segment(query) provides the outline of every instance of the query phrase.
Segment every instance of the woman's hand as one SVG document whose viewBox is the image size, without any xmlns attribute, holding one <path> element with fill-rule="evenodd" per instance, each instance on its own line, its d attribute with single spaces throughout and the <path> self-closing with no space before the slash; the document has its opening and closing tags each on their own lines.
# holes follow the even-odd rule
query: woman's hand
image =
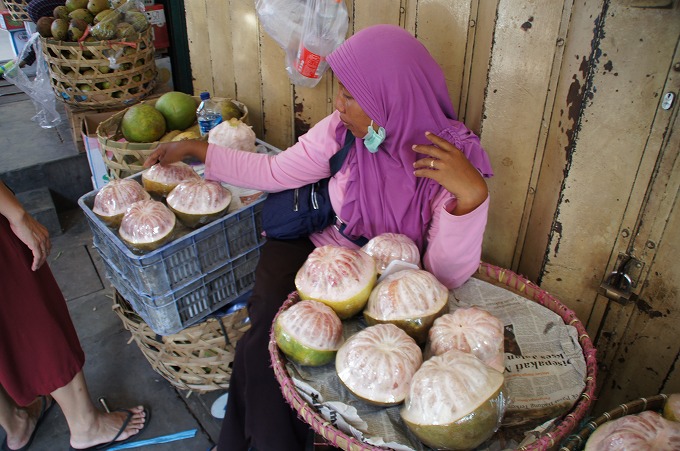
<svg viewBox="0 0 680 451">
<path fill-rule="evenodd" d="M 29 247 L 33 255 L 32 271 L 37 271 L 45 262 L 51 250 L 51 243 L 48 230 L 28 213 L 24 212 L 15 222 L 10 221 L 11 229 L 20 240 Z"/>
<path fill-rule="evenodd" d="M 482 175 L 469 161 L 462 152 L 449 142 L 430 132 L 426 132 L 426 137 L 434 145 L 414 145 L 412 150 L 429 156 L 418 160 L 414 164 L 414 174 L 418 177 L 425 177 L 435 180 L 457 198 L 457 205 L 451 213 L 457 215 L 461 215 L 471 212 L 484 202 L 488 195 L 488 188 Z"/>
<path fill-rule="evenodd" d="M 34 271 L 40 268 L 45 262 L 51 250 L 51 244 L 48 230 L 26 211 L 10 189 L 0 180 L 0 215 L 4 216 L 8 221 L 11 229 L 16 236 L 30 249 L 33 255 L 32 270 Z"/>
<path fill-rule="evenodd" d="M 143 165 L 146 168 L 158 163 L 165 165 L 181 161 L 188 157 L 193 157 L 205 163 L 208 145 L 207 141 L 193 140 L 183 140 L 174 142 L 162 143 L 157 148 L 145 161 Z"/>
</svg>

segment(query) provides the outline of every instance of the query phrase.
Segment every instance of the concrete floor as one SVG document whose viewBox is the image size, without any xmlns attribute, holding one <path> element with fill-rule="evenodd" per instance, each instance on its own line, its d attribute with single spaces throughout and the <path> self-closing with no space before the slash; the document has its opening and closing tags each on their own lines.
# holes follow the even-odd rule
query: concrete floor
<svg viewBox="0 0 680 451">
<path fill-rule="evenodd" d="M 195 431 L 195 437 L 167 443 L 142 446 L 133 449 L 161 451 L 179 450 L 204 451 L 216 443 L 222 421 L 210 416 L 212 402 L 225 391 L 215 390 L 204 394 L 190 393 L 176 388 L 153 370 L 136 344 L 130 341 L 131 336 L 112 309 L 113 290 L 106 279 L 102 261 L 92 244 L 92 235 L 83 212 L 68 199 L 61 199 L 56 208 L 62 232 L 52 234 L 53 248 L 48 262 L 63 292 L 86 355 L 84 372 L 93 401 L 104 396 L 112 409 L 142 404 L 149 407 L 152 413 L 151 423 L 138 440 L 145 440 L 187 431 Z M 30 119 L 37 112 L 30 99 L 0 78 L 0 178 L 21 181 L 23 190 L 47 186 L 54 193 L 54 189 L 49 183 L 82 186 L 62 174 L 76 174 L 88 169 L 86 160 L 74 144 L 66 116 L 58 128 L 44 129 Z M 57 407 L 49 412 L 30 449 L 34 451 L 67 450 L 69 445 L 69 433 L 62 411 Z M 61 167 L 58 177 L 50 177 L 50 168 Z M 4 439 L 4 431 L 0 430 L 0 440 Z M 85 186 L 84 194 L 93 188 Z"/>
</svg>

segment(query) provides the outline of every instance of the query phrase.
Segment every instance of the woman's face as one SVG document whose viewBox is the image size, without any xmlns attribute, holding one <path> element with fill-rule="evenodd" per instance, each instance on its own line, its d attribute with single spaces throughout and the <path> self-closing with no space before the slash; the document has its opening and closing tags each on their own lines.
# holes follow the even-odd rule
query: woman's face
<svg viewBox="0 0 680 451">
<path fill-rule="evenodd" d="M 341 83 L 339 83 L 339 89 L 335 99 L 335 108 L 339 111 L 341 120 L 348 130 L 357 138 L 363 138 L 366 136 L 368 127 L 371 125 L 371 120 L 362 109 L 357 102 Z M 374 128 L 378 127 L 374 122 Z"/>
</svg>

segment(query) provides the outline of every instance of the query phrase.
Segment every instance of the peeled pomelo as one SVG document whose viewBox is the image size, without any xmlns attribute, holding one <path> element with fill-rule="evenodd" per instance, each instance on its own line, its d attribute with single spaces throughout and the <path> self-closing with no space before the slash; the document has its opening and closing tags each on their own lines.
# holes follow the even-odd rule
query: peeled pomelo
<svg viewBox="0 0 680 451">
<path fill-rule="evenodd" d="M 586 443 L 584 451 L 615 451 L 624 450 L 647 451 L 671 451 L 680 450 L 680 423 L 668 420 L 654 411 L 647 410 L 636 414 L 629 414 L 602 424 L 591 434 Z"/>
<path fill-rule="evenodd" d="M 500 424 L 505 408 L 505 402 L 502 390 L 504 379 L 503 374 L 486 365 L 474 355 L 454 349 L 425 361 L 412 378 L 409 391 L 400 414 L 408 428 L 426 445 L 435 449 L 468 450 L 477 447 L 493 435 Z"/>
<path fill-rule="evenodd" d="M 680 422 L 680 393 L 674 393 L 669 395 L 664 405 L 663 410 L 663 417 L 671 421 Z"/>
<path fill-rule="evenodd" d="M 164 115 L 151 105 L 142 103 L 129 107 L 122 117 L 121 124 L 121 131 L 126 140 L 130 142 L 149 143 L 159 140 L 166 133 L 166 123 Z"/>
<path fill-rule="evenodd" d="M 429 331 L 428 338 L 427 354 L 440 355 L 452 349 L 457 349 L 464 352 L 472 353 L 485 363 L 500 372 L 504 372 L 505 368 L 504 343 L 504 325 L 499 319 L 487 311 L 474 306 L 467 308 L 458 308 L 454 312 L 446 314 L 436 319 Z"/>
<path fill-rule="evenodd" d="M 180 182 L 168 195 L 166 199 L 168 206 L 177 216 L 182 223 L 188 227 L 193 228 L 206 224 L 224 215 L 227 211 L 232 198 L 231 192 L 217 181 L 206 180 L 200 177 L 196 179 L 191 179 Z"/>
<path fill-rule="evenodd" d="M 420 252 L 414 241 L 406 235 L 393 233 L 383 233 L 369 240 L 367 244 L 360 249 L 372 256 L 376 261 L 378 272 L 381 274 L 388 266 L 393 261 L 397 260 L 406 262 L 420 267 Z"/>
<path fill-rule="evenodd" d="M 377 278 L 377 272 L 374 260 L 368 255 L 361 251 L 338 246 L 328 245 L 314 249 L 296 275 L 295 284 L 301 299 L 317 300 L 331 307 L 341 319 L 347 319 L 360 312 L 364 307 Z"/>
<path fill-rule="evenodd" d="M 356 396 L 372 404 L 384 406 L 396 405 L 402 402 L 408 393 L 413 375 L 422 363 L 422 351 L 415 341 L 402 330 L 391 324 L 378 324 L 364 329 L 351 336 L 338 350 L 335 363 L 337 375 L 345 387 Z"/>
<path fill-rule="evenodd" d="M 189 128 L 196 120 L 196 110 L 198 105 L 196 99 L 185 93 L 177 91 L 172 91 L 164 94 L 159 97 L 155 104 L 155 108 L 162 113 L 165 119 L 168 130 L 183 130 Z"/>
<path fill-rule="evenodd" d="M 375 286 L 371 293 L 363 313 L 366 322 L 370 325 L 381 323 L 391 323 L 401 328 L 416 340 L 420 344 L 424 344 L 427 339 L 427 334 L 435 319 L 448 312 L 448 289 L 437 280 L 435 276 L 425 270 L 413 269 L 407 269 L 389 275 Z"/>
<path fill-rule="evenodd" d="M 162 196 L 165 196 L 181 182 L 190 179 L 200 179 L 201 177 L 191 166 L 183 162 L 177 162 L 167 165 L 155 164 L 141 174 L 142 183 L 146 191 Z"/>
<path fill-rule="evenodd" d="M 131 179 L 112 179 L 96 193 L 92 210 L 94 214 L 106 224 L 111 227 L 117 228 L 120 224 L 122 218 L 129 206 L 138 201 L 149 199 L 150 196 L 139 183 Z"/>
<path fill-rule="evenodd" d="M 119 233 L 124 242 L 134 249 L 142 251 L 151 251 L 156 249 L 170 240 L 176 223 L 176 217 L 163 203 L 152 199 L 137 201 L 129 207 L 122 219 L 119 229 Z"/>
<path fill-rule="evenodd" d="M 210 130 L 208 137 L 208 143 L 217 145 L 228 148 L 251 152 L 256 152 L 256 136 L 251 126 L 247 125 L 239 119 L 231 118 L 220 123 Z"/>
<path fill-rule="evenodd" d="M 307 300 L 302 300 L 283 311 L 278 315 L 274 324 L 274 334 L 276 342 L 283 353 L 291 360 L 301 365 L 316 366 L 325 365 L 334 359 L 337 351 L 343 342 L 343 329 L 342 322 L 334 311 L 326 305 L 317 301 Z"/>
</svg>

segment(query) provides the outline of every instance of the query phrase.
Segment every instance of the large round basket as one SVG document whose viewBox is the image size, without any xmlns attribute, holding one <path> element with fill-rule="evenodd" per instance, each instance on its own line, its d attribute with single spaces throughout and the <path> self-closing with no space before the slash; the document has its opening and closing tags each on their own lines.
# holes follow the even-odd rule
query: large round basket
<svg viewBox="0 0 680 451">
<path fill-rule="evenodd" d="M 0 4 L 3 2 L 12 19 L 16 21 L 32 21 L 27 11 L 27 6 L 30 0 L 2 0 Z"/>
<path fill-rule="evenodd" d="M 52 88 L 58 98 L 68 104 L 86 108 L 106 108 L 121 107 L 135 103 L 148 96 L 156 85 L 157 70 L 155 64 L 152 28 L 148 27 L 145 31 L 141 32 L 138 40 L 133 42 L 102 41 L 86 42 L 71 42 L 59 41 L 49 38 L 41 38 L 42 48 L 49 70 Z"/>
<path fill-rule="evenodd" d="M 568 436 L 559 449 L 559 451 L 580 451 L 584 448 L 587 441 L 593 432 L 599 427 L 609 421 L 617 419 L 627 415 L 640 413 L 647 410 L 661 412 L 663 409 L 668 397 L 665 393 L 650 397 L 642 398 L 626 403 L 620 405 L 596 418 L 589 421 L 575 434 Z"/>
<path fill-rule="evenodd" d="M 551 295 L 528 280 L 509 270 L 501 268 L 482 262 L 475 277 L 516 293 L 545 307 L 558 314 L 566 324 L 571 325 L 577 330 L 581 347 L 586 361 L 587 375 L 583 392 L 571 409 L 561 417 L 555 420 L 553 427 L 546 431 L 536 440 L 520 449 L 524 451 L 548 450 L 557 447 L 566 436 L 571 433 L 588 412 L 594 395 L 596 380 L 596 365 L 595 350 L 584 326 L 572 311 Z M 269 350 L 275 374 L 286 400 L 313 429 L 329 443 L 338 448 L 349 451 L 385 450 L 370 445 L 346 434 L 333 426 L 300 396 L 286 368 L 286 357 L 280 351 L 272 335 L 269 345 Z M 279 312 L 283 311 L 299 299 L 298 293 L 293 293 L 284 303 Z"/>
<path fill-rule="evenodd" d="M 146 143 L 135 143 L 125 141 L 121 128 L 122 119 L 127 110 L 126 109 L 115 114 L 98 125 L 97 130 L 97 136 L 104 161 L 112 178 L 123 178 L 144 170 L 143 164 L 146 159 L 158 146 L 160 142 Z M 214 98 L 219 102 L 227 101 L 235 104 L 242 113 L 241 120 L 247 122 L 248 109 L 244 104 L 236 100 L 223 98 Z M 158 99 L 150 99 L 142 102 L 153 106 Z M 199 97 L 195 97 L 198 106 Z"/>
<path fill-rule="evenodd" d="M 231 368 L 237 342 L 249 327 L 247 310 L 243 308 L 225 316 L 211 317 L 176 334 L 164 336 L 157 335 L 134 311 L 128 302 L 116 291 L 114 297 L 113 309 L 123 323 L 124 327 L 131 332 L 132 337 L 154 370 L 179 389 L 202 393 L 220 389 L 228 389 L 231 375 Z"/>
</svg>

